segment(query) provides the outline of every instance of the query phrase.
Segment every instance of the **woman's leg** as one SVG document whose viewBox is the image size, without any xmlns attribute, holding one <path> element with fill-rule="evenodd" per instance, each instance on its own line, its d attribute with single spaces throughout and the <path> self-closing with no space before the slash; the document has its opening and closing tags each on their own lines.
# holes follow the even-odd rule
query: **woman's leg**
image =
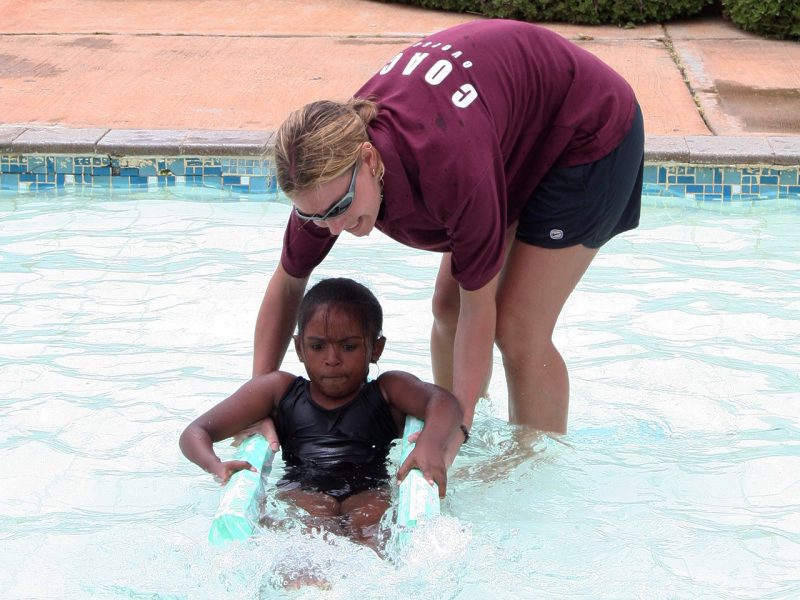
<svg viewBox="0 0 800 600">
<path fill-rule="evenodd" d="M 498 293 L 498 304 L 496 341 L 502 355 L 509 393 L 509 414 L 511 422 L 522 424 L 544 431 L 564 433 L 567 427 L 569 384 L 566 364 L 551 340 L 556 322 L 567 299 L 578 283 L 596 254 L 598 250 L 579 245 L 558 249 L 550 249 L 533 246 L 516 240 L 513 244 L 506 262 Z"/>
<path fill-rule="evenodd" d="M 510 417 L 512 421 L 550 432 L 566 432 L 570 383 L 566 367 L 552 340 L 553 331 L 562 308 L 601 246 L 617 234 L 635 228 L 639 223 L 643 167 L 644 126 L 638 104 L 633 124 L 619 146 L 606 156 L 592 163 L 552 170 L 542 179 L 519 219 L 517 237 L 508 253 L 498 292 L 496 341 L 502 353 L 509 391 Z"/>
<path fill-rule="evenodd" d="M 454 343 L 460 308 L 460 286 L 451 273 L 451 253 L 445 253 L 442 258 L 436 280 L 432 303 L 432 309 L 434 320 L 431 336 L 431 352 L 434 383 L 452 391 Z M 516 223 L 507 230 L 505 246 L 507 255 L 513 242 L 516 229 Z M 483 394 L 487 391 L 491 376 L 490 372 L 484 385 Z"/>
</svg>

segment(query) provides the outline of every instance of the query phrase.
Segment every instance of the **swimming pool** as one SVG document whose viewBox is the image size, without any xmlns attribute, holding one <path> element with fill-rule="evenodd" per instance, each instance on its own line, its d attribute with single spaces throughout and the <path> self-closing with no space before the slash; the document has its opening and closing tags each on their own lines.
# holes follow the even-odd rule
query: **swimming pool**
<svg viewBox="0 0 800 600">
<path fill-rule="evenodd" d="M 205 536 L 219 497 L 217 484 L 180 455 L 176 439 L 189 420 L 229 393 L 250 375 L 253 322 L 268 277 L 277 260 L 287 205 L 269 202 L 219 202 L 218 193 L 180 192 L 73 195 L 0 194 L 0 545 L 4 562 L 0 575 L 1 598 L 438 598 L 793 598 L 800 595 L 800 256 L 800 204 L 794 199 L 724 204 L 646 197 L 642 228 L 616 239 L 603 250 L 563 311 L 556 336 L 571 372 L 570 431 L 565 437 L 529 439 L 523 452 L 518 431 L 506 424 L 505 389 L 498 357 L 489 398 L 481 402 L 471 442 L 452 469 L 445 518 L 420 531 L 408 555 L 394 565 L 351 543 L 296 535 L 295 531 L 266 531 L 250 544 L 222 550 L 208 548 Z M 385 306 L 388 343 L 380 368 L 404 368 L 428 379 L 429 297 L 438 257 L 409 250 L 375 233 L 368 240 L 343 237 L 315 276 L 347 275 L 371 286 Z M 332 590 L 280 591 L 274 571 L 279 565 L 290 570 L 310 565 L 331 574 Z M 301 369 L 290 353 L 286 370 Z"/>
</svg>

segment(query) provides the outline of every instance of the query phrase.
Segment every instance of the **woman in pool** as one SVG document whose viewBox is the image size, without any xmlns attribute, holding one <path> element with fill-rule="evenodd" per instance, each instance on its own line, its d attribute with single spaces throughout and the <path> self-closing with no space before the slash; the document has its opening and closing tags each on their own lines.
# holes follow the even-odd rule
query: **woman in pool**
<svg viewBox="0 0 800 600">
<path fill-rule="evenodd" d="M 291 114 L 277 132 L 275 152 L 278 183 L 295 205 L 285 232 L 281 260 L 267 287 L 256 324 L 254 372 L 268 372 L 279 365 L 291 334 L 289 326 L 308 278 L 342 232 L 365 237 L 376 227 L 402 244 L 443 253 L 433 294 L 432 363 L 435 382 L 454 392 L 470 426 L 477 401 L 489 382 L 493 343 L 498 344 L 507 377 L 510 420 L 549 432 L 566 432 L 569 389 L 567 368 L 551 337 L 561 309 L 601 246 L 615 235 L 638 226 L 643 162 L 643 123 L 634 92 L 622 77 L 594 56 L 543 27 L 511 21 L 479 20 L 436 33 L 396 55 L 347 102 L 316 101 Z"/>
<path fill-rule="evenodd" d="M 275 420 L 286 466 L 286 474 L 278 484 L 279 493 L 317 517 L 322 517 L 328 529 L 374 546 L 377 525 L 389 504 L 387 457 L 392 443 L 402 431 L 406 413 L 426 420 L 412 453 L 397 472 L 401 480 L 412 467 L 418 467 L 429 482 L 438 484 L 441 497 L 446 491 L 445 449 L 462 422 L 462 413 L 455 398 L 448 392 L 404 372 L 390 371 L 367 383 L 369 364 L 379 359 L 386 341 L 382 334 L 382 308 L 373 294 L 366 287 L 349 279 L 325 279 L 310 289 L 300 305 L 294 346 L 310 380 L 280 371 L 254 377 L 234 394 L 192 422 L 181 435 L 180 446 L 185 456 L 224 483 L 237 471 L 254 467 L 245 461 L 222 461 L 214 454 L 212 443 L 225 439 L 253 423 L 269 416 Z"/>
</svg>

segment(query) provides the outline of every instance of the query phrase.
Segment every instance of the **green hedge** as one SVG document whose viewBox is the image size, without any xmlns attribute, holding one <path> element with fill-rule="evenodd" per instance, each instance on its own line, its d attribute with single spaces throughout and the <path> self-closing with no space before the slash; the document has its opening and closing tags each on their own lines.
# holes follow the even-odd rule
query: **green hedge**
<svg viewBox="0 0 800 600">
<path fill-rule="evenodd" d="M 730 18 L 732 22 L 742 29 L 767 37 L 785 39 L 793 38 L 800 39 L 800 0 L 723 0 L 722 4 L 725 12 Z"/>
<path fill-rule="evenodd" d="M 786 39 L 800 39 L 800 0 L 382 0 L 386 1 L 414 5 L 426 8 L 478 14 L 486 17 L 514 19 L 535 22 L 562 22 L 580 24 L 613 24 L 622 25 L 652 22 L 663 22 L 692 16 L 708 10 L 719 12 L 721 6 L 724 13 L 740 28 L 767 37 Z"/>
<path fill-rule="evenodd" d="M 512 19 L 535 22 L 564 22 L 580 24 L 616 24 L 621 25 L 650 22 L 661 22 L 697 14 L 707 7 L 713 4 L 715 0 L 504 0 L 408 0 L 400 3 L 415 5 L 426 8 L 475 13 L 488 17 Z"/>
</svg>

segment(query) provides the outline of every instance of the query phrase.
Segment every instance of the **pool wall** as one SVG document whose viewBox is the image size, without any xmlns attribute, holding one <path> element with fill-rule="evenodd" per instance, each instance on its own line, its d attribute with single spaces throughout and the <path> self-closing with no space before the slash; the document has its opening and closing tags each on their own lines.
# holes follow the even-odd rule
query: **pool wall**
<svg viewBox="0 0 800 600">
<path fill-rule="evenodd" d="M 81 188 L 112 188 L 116 190 L 130 190 L 177 186 L 196 186 L 269 199 L 278 196 L 272 152 L 272 132 L 244 131 L 123 130 L 39 128 L 0 126 L 0 188 L 18 191 L 40 191 Z M 644 180 L 645 190 L 649 195 L 679 196 L 711 201 L 729 201 L 780 198 L 800 198 L 800 137 L 724 137 L 710 136 L 672 137 L 649 137 L 646 143 Z"/>
</svg>

